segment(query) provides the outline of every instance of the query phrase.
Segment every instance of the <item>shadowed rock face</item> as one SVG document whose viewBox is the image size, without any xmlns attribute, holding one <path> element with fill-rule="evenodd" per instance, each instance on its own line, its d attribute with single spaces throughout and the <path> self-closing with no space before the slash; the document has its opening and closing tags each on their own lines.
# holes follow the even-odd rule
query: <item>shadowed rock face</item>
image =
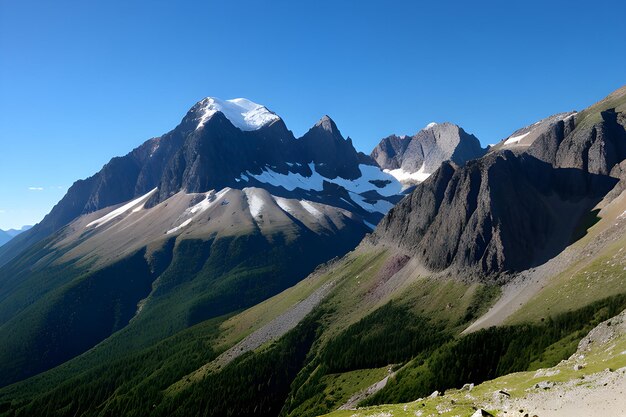
<svg viewBox="0 0 626 417">
<path fill-rule="evenodd" d="M 354 179 L 359 177 L 360 173 L 358 169 L 359 157 L 353 146 L 352 142 L 350 138 L 344 139 L 338 129 L 335 123 L 327 116 L 325 116 L 314 126 L 298 141 L 302 150 L 301 154 L 306 156 L 307 162 L 315 162 L 317 171 L 329 178 L 334 178 L 338 176 L 349 179 Z"/>
<path fill-rule="evenodd" d="M 572 118 L 568 121 L 555 124 L 552 129 L 533 143 L 528 150 L 529 154 L 549 163 L 556 167 L 571 168 L 576 168 L 586 172 L 603 175 L 609 175 L 613 167 L 626 158 L 626 115 L 616 112 L 614 108 L 600 112 L 602 121 L 589 127 L 574 128 Z"/>
<path fill-rule="evenodd" d="M 415 188 L 414 192 L 394 207 L 380 223 L 373 237 L 374 241 L 385 241 L 399 246 L 420 258 L 432 270 L 441 270 L 451 267 L 486 275 L 504 271 L 520 271 L 539 264 L 556 255 L 571 242 L 572 234 L 581 219 L 617 181 L 609 177 L 585 173 L 575 168 L 556 168 L 529 155 L 516 156 L 510 151 L 488 155 L 461 168 L 447 162 L 429 179 Z"/>
<path fill-rule="evenodd" d="M 462 164 L 469 160 L 483 156 L 485 151 L 476 137 L 467 133 L 459 126 L 449 123 L 433 124 L 411 137 L 407 136 L 400 137 L 395 135 L 382 139 L 378 146 L 372 151 L 371 156 L 382 168 L 391 170 L 401 168 L 407 172 L 416 172 L 420 170 L 429 173 L 433 172 L 445 161 L 449 160 L 457 164 Z"/>
<path fill-rule="evenodd" d="M 417 256 L 432 270 L 443 270 L 451 267 L 469 274 L 487 275 L 508 271 L 520 271 L 540 264 L 555 256 L 569 244 L 596 204 L 604 198 L 613 198 L 625 188 L 626 168 L 626 116 L 624 112 L 626 89 L 622 89 L 580 113 L 564 113 L 544 120 L 519 131 L 523 134 L 527 131 L 536 134 L 524 147 L 518 146 L 515 152 L 497 147 L 484 157 L 461 166 L 448 162 L 392 209 L 380 223 L 372 239 L 396 244 Z M 399 139 L 393 139 L 385 146 L 399 150 Z"/>
</svg>

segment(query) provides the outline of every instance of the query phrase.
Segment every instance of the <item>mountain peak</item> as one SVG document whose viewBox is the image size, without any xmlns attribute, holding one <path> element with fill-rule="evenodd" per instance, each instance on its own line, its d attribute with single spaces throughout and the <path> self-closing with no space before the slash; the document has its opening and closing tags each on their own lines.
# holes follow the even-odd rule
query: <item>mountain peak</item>
<svg viewBox="0 0 626 417">
<path fill-rule="evenodd" d="M 244 131 L 258 130 L 262 127 L 280 119 L 280 117 L 263 105 L 256 103 L 244 98 L 239 98 L 224 100 L 214 97 L 207 97 L 196 104 L 191 111 L 194 115 L 194 119 L 197 123 L 196 130 L 200 129 L 215 113 L 220 112 L 236 127 Z"/>
<path fill-rule="evenodd" d="M 338 129 L 335 123 L 328 115 L 324 115 L 315 125 L 315 127 L 321 128 L 329 132 L 334 132 L 338 130 Z"/>
<path fill-rule="evenodd" d="M 467 133 L 458 125 L 448 122 L 438 123 L 432 122 L 411 137 L 392 135 L 383 139 L 372 152 L 371 156 L 378 164 L 382 168 L 407 185 L 422 182 L 440 166 L 442 162 L 450 160 L 459 165 L 463 165 L 467 161 L 484 155 L 485 151 L 476 137 Z"/>
</svg>

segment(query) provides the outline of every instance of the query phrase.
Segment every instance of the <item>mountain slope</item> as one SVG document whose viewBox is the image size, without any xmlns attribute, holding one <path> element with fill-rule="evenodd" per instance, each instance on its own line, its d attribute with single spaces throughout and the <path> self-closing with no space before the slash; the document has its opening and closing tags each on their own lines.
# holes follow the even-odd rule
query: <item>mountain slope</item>
<svg viewBox="0 0 626 417">
<path fill-rule="evenodd" d="M 4 245 L 6 243 L 11 240 L 13 236 L 12 236 L 3 230 L 0 230 L 0 246 Z"/>
<path fill-rule="evenodd" d="M 528 155 L 517 157 L 506 150 L 502 153 L 493 153 L 481 159 L 470 162 L 461 168 L 446 164 L 391 211 L 380 224 L 373 237 L 374 241 L 397 245 L 422 259 L 425 265 L 433 270 L 442 270 L 454 265 L 468 274 L 474 268 L 485 274 L 523 270 L 542 263 L 557 254 L 571 242 L 572 234 L 583 216 L 593 208 L 616 183 L 615 179 L 596 176 L 574 170 L 559 170 Z M 571 178 L 580 176 L 581 181 L 573 185 Z"/>
<path fill-rule="evenodd" d="M 249 307 L 297 283 L 318 265 L 353 249 L 400 197 L 401 184 L 374 165 L 364 163 L 349 139 L 345 140 L 332 120 L 326 116 L 300 139 L 295 139 L 279 117 L 262 106 L 243 99 L 225 101 L 209 98 L 195 104 L 171 133 L 148 141 L 124 157 L 112 159 L 98 174 L 74 184 L 47 217 L 1 255 L 6 263 L 0 270 L 0 333 L 9 336 L 0 343 L 0 384 L 7 384 L 53 367 L 83 352 L 115 334 L 114 351 L 143 348 L 196 323 Z M 80 341 L 69 336 L 75 332 L 84 332 L 89 331 Z M 116 275 L 125 269 L 127 277 Z"/>
<path fill-rule="evenodd" d="M 365 417 L 388 413 L 394 416 L 410 416 L 431 414 L 468 416 L 485 415 L 481 413 L 476 414 L 476 410 L 486 410 L 494 415 L 517 413 L 521 410 L 530 415 L 561 417 L 597 415 L 618 417 L 626 413 L 626 405 L 622 394 L 626 384 L 626 355 L 622 354 L 626 346 L 625 311 L 597 325 L 580 342 L 570 357 L 553 367 L 512 374 L 477 385 L 469 382 L 460 389 L 448 390 L 442 395 L 405 404 L 388 405 L 359 409 L 358 415 Z M 327 414 L 333 417 L 351 416 L 355 414 L 355 410 L 345 410 Z"/>
</svg>

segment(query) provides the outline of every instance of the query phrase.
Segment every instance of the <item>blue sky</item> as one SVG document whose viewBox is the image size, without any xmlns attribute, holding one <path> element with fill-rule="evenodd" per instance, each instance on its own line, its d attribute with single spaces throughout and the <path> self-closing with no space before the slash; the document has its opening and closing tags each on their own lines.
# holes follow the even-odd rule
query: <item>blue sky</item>
<svg viewBox="0 0 626 417">
<path fill-rule="evenodd" d="M 277 111 L 296 135 L 301 135 L 325 113 L 334 119 L 345 136 L 351 136 L 359 150 L 369 152 L 380 138 L 392 133 L 412 134 L 431 121 L 454 121 L 487 145 L 509 135 L 513 130 L 556 112 L 583 108 L 626 83 L 626 47 L 623 18 L 626 14 L 625 2 L 601 3 L 569 1 L 512 2 L 460 1 L 234 1 L 152 0 L 66 1 L 0 0 L 0 229 L 39 221 L 63 195 L 74 180 L 92 175 L 113 156 L 125 154 L 140 143 L 174 128 L 190 106 L 205 96 L 226 98 L 246 97 Z"/>
</svg>

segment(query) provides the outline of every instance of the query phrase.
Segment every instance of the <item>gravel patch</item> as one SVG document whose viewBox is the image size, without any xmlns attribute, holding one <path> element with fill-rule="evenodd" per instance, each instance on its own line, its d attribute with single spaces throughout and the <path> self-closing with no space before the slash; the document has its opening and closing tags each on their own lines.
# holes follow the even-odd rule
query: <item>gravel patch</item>
<svg viewBox="0 0 626 417">
<path fill-rule="evenodd" d="M 327 296 L 334 285 L 334 280 L 323 285 L 306 298 L 295 305 L 287 311 L 244 338 L 238 343 L 224 352 L 213 361 L 213 365 L 219 367 L 223 367 L 238 357 L 245 353 L 256 349 L 268 342 L 279 338 L 294 328 Z"/>
</svg>

